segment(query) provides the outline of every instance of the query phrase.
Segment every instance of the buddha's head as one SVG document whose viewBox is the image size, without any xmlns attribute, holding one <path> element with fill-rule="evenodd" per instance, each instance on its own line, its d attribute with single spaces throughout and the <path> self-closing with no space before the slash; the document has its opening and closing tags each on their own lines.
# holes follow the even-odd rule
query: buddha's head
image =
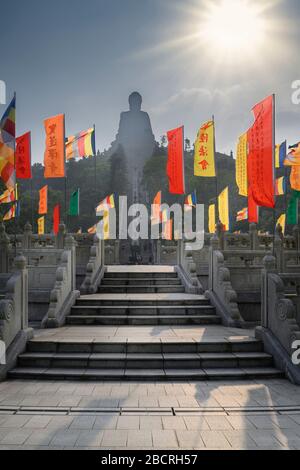
<svg viewBox="0 0 300 470">
<path fill-rule="evenodd" d="M 129 106 L 131 111 L 139 111 L 141 110 L 142 100 L 142 96 L 137 92 L 133 92 L 129 97 Z"/>
</svg>

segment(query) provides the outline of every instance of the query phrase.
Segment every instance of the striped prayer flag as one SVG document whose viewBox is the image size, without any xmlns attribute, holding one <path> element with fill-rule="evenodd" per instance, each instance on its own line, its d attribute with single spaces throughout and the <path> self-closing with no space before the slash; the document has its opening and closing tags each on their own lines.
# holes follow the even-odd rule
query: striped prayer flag
<svg viewBox="0 0 300 470">
<path fill-rule="evenodd" d="M 3 220 L 4 221 L 9 221 L 15 218 L 20 216 L 20 206 L 19 202 L 15 202 L 17 203 L 14 203 L 7 213 L 4 215 Z"/>
<path fill-rule="evenodd" d="M 68 160 L 78 158 L 82 158 L 86 157 L 95 156 L 96 152 L 95 145 L 95 128 L 92 128 L 69 137 L 66 142 L 66 159 Z"/>
<path fill-rule="evenodd" d="M 300 166 L 300 142 L 297 143 L 291 146 L 289 146 L 289 150 L 290 150 L 284 161 L 284 166 Z"/>
<path fill-rule="evenodd" d="M 275 187 L 275 192 L 276 196 L 280 196 L 285 194 L 286 192 L 286 181 L 285 177 L 281 177 L 277 179 L 276 178 Z"/>
<path fill-rule="evenodd" d="M 186 197 L 184 204 L 184 210 L 187 211 L 192 210 L 193 206 L 195 208 L 197 204 L 197 200 L 196 191 L 194 191 L 194 192 Z"/>
<path fill-rule="evenodd" d="M 115 205 L 114 194 L 111 194 L 113 195 L 107 197 L 100 203 L 96 209 L 96 216 L 100 216 L 104 215 L 102 213 L 110 209 L 115 209 Z"/>
<path fill-rule="evenodd" d="M 284 166 L 284 162 L 286 157 L 287 151 L 287 143 L 286 141 L 279 145 L 276 145 L 275 150 L 275 168 L 281 168 Z"/>
<path fill-rule="evenodd" d="M 248 207 L 245 208 L 240 211 L 238 211 L 236 221 L 239 222 L 243 221 L 248 220 Z"/>
<path fill-rule="evenodd" d="M 15 95 L 5 112 L 0 122 L 0 175 L 3 181 L 8 189 L 13 189 L 15 185 L 16 181 L 15 160 L 15 125 L 16 103 L 16 98 Z"/>
<path fill-rule="evenodd" d="M 0 197 L 0 204 L 5 204 L 17 201 L 18 199 L 18 195 L 17 184 L 15 188 L 11 190 L 9 189 L 4 192 Z"/>
<path fill-rule="evenodd" d="M 92 226 L 92 227 L 88 229 L 88 233 L 91 234 L 96 234 L 97 228 L 97 226 L 96 225 Z"/>
</svg>

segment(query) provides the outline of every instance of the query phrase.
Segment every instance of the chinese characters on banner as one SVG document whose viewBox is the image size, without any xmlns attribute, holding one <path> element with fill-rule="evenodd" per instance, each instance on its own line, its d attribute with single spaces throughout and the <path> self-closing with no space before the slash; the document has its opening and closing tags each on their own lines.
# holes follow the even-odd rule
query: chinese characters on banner
<svg viewBox="0 0 300 470">
<path fill-rule="evenodd" d="M 239 189 L 239 195 L 246 197 L 248 196 L 248 177 L 247 166 L 248 148 L 248 144 L 247 133 L 240 136 L 239 141 L 237 146 L 236 165 L 236 182 Z"/>
<path fill-rule="evenodd" d="M 199 130 L 195 144 L 194 174 L 195 176 L 206 177 L 216 177 L 215 164 L 214 138 L 215 140 L 214 131 L 214 121 L 208 121 Z"/>
<path fill-rule="evenodd" d="M 16 139 L 16 174 L 17 178 L 22 179 L 31 179 L 32 175 L 31 170 L 31 133 L 29 132 L 17 138 Z"/>
<path fill-rule="evenodd" d="M 172 130 L 167 133 L 168 143 L 168 154 L 167 175 L 169 179 L 169 189 L 170 193 L 175 194 L 185 194 L 185 183 L 184 160 L 184 126 L 176 129 Z"/>
<path fill-rule="evenodd" d="M 248 132 L 249 149 L 248 164 L 248 169 L 249 187 L 251 187 L 253 200 L 257 206 L 274 208 L 275 204 L 274 165 L 274 158 L 275 144 L 273 141 L 274 109 L 274 97 L 270 96 L 255 106 L 253 110 L 255 118 L 255 122 Z"/>
<path fill-rule="evenodd" d="M 44 124 L 46 135 L 46 148 L 44 156 L 45 174 L 45 178 L 61 178 L 65 177 L 65 132 L 64 115 L 62 114 L 45 120 Z"/>
<path fill-rule="evenodd" d="M 39 215 L 43 215 L 47 214 L 48 210 L 48 186 L 44 186 L 39 192 Z"/>
</svg>

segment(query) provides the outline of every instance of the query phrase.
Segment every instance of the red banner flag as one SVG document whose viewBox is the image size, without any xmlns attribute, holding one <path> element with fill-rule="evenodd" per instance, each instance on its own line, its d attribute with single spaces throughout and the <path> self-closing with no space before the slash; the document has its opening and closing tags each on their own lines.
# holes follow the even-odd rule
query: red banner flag
<svg viewBox="0 0 300 470">
<path fill-rule="evenodd" d="M 253 109 L 255 120 L 255 124 L 248 130 L 249 153 L 248 160 L 248 172 L 249 186 L 252 190 L 253 199 L 257 206 L 275 208 L 274 161 L 275 144 L 274 139 L 274 96 L 270 96 L 256 105 Z"/>
<path fill-rule="evenodd" d="M 60 219 L 60 205 L 56 205 L 54 208 L 53 215 L 53 231 L 55 235 L 57 235 L 59 231 Z"/>
<path fill-rule="evenodd" d="M 32 175 L 31 168 L 31 133 L 29 132 L 21 136 L 16 139 L 16 174 L 17 178 L 22 179 L 31 179 Z"/>
<path fill-rule="evenodd" d="M 39 212 L 38 210 L 39 215 L 44 215 L 48 213 L 48 186 L 44 186 L 39 192 Z"/>
<path fill-rule="evenodd" d="M 259 208 L 256 204 L 253 198 L 252 189 L 253 188 L 249 187 L 248 194 L 248 222 L 251 223 L 258 223 L 259 221 Z"/>
<path fill-rule="evenodd" d="M 185 194 L 185 185 L 184 162 L 184 126 L 176 129 L 172 130 L 167 133 L 168 141 L 168 154 L 167 175 L 169 179 L 169 189 L 170 193 L 177 194 Z"/>
<path fill-rule="evenodd" d="M 46 135 L 46 148 L 44 156 L 45 174 L 45 178 L 61 178 L 65 177 L 65 119 L 63 114 L 44 120 L 44 124 Z"/>
</svg>

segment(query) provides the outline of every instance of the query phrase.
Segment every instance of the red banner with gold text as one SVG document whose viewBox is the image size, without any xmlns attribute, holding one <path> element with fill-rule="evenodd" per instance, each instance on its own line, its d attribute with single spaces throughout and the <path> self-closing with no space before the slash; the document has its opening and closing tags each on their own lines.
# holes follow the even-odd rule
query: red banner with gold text
<svg viewBox="0 0 300 470">
<path fill-rule="evenodd" d="M 185 185 L 184 162 L 184 126 L 176 129 L 172 130 L 167 133 L 168 141 L 168 154 L 167 175 L 169 179 L 169 189 L 170 193 L 175 194 L 185 194 Z"/>
<path fill-rule="evenodd" d="M 31 179 L 32 175 L 31 170 L 31 133 L 29 132 L 21 136 L 16 139 L 16 177 L 20 179 Z"/>
</svg>

